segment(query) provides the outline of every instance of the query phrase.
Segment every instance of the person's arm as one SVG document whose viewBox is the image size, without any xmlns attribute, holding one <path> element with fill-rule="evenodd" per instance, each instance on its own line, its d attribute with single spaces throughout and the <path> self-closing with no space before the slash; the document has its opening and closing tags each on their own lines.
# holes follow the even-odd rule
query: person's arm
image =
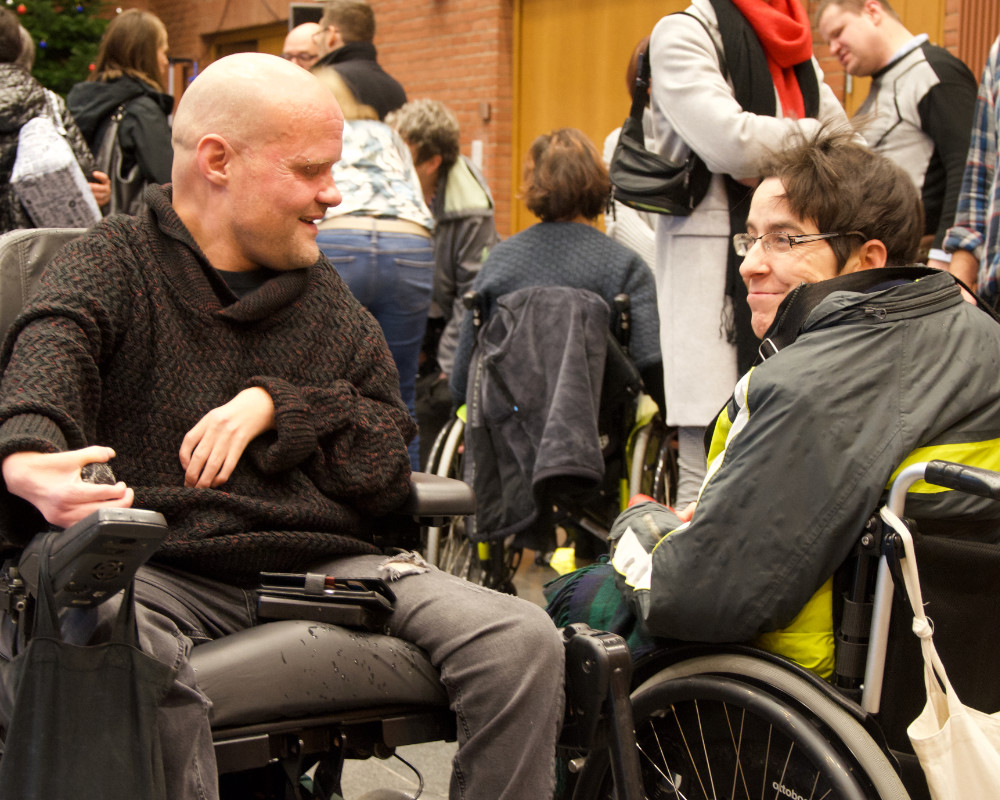
<svg viewBox="0 0 1000 800">
<path fill-rule="evenodd" d="M 984 261 L 987 224 L 997 153 L 997 139 L 1000 134 L 996 129 L 997 110 L 993 103 L 994 92 L 993 83 L 997 73 L 1000 43 L 999 39 L 994 44 L 983 73 L 977 97 L 965 168 L 953 226 L 948 232 L 944 244 L 944 249 L 952 254 L 952 264 L 950 268 L 961 280 L 968 276 L 973 259 L 976 265 L 976 277 L 969 286 L 978 284 L 978 267 Z M 963 252 L 972 257 L 958 255 Z"/>
<path fill-rule="evenodd" d="M 966 164 L 970 134 L 972 128 L 976 103 L 976 81 L 964 66 L 946 61 L 934 65 L 941 81 L 925 94 L 918 104 L 918 112 L 922 129 L 933 141 L 935 157 L 941 160 L 945 173 L 941 216 L 933 238 L 932 251 L 941 250 L 948 230 L 954 222 Z"/>
<path fill-rule="evenodd" d="M 784 368 L 794 370 L 795 378 L 776 381 L 759 374 L 769 362 L 749 374 L 743 415 L 731 413 L 727 419 L 736 423 L 717 470 L 709 477 L 690 522 L 685 525 L 671 510 L 653 503 L 638 504 L 624 513 L 611 530 L 617 544 L 613 561 L 626 597 L 653 635 L 699 641 L 745 641 L 762 632 L 786 626 L 846 556 L 875 505 L 899 455 L 896 430 L 886 430 L 884 414 L 852 414 L 850 409 L 867 408 L 858 398 L 858 386 L 835 372 L 823 375 L 811 350 Z"/>
<path fill-rule="evenodd" d="M 819 129 L 820 120 L 782 118 L 757 115 L 743 110 L 734 97 L 733 90 L 722 75 L 716 50 L 708 34 L 698 22 L 680 13 L 663 17 L 655 27 L 650 42 L 652 101 L 656 138 L 662 154 L 669 157 L 681 157 L 682 151 L 672 147 L 669 135 L 664 146 L 664 133 L 671 131 L 702 158 L 712 173 L 730 175 L 737 179 L 757 176 L 757 166 L 765 153 L 796 129 L 811 134 Z M 821 97 L 820 118 L 846 120 L 843 110 L 829 100 L 832 94 L 824 84 L 817 65 Z"/>
<path fill-rule="evenodd" d="M 249 430 L 264 430 L 247 443 L 245 457 L 253 458 L 257 468 L 268 474 L 278 474 L 293 468 L 301 469 L 320 491 L 365 513 L 381 513 L 396 507 L 409 491 L 410 466 L 405 444 L 415 435 L 416 427 L 399 395 L 399 379 L 394 362 L 376 321 L 342 288 L 343 293 L 332 296 L 330 318 L 335 320 L 323 334 L 331 349 L 330 362 L 344 365 L 340 374 L 301 386 L 284 379 L 263 374 L 249 379 L 248 386 L 263 389 L 273 409 L 273 428 L 267 428 L 271 415 L 266 401 L 262 412 L 250 392 L 240 399 L 253 402 L 255 420 Z"/>
<path fill-rule="evenodd" d="M 146 97 L 140 97 L 128 104 L 119 129 L 119 135 L 123 149 L 133 152 L 139 166 L 141 174 L 149 183 L 162 184 L 170 183 L 173 155 L 170 130 L 166 116 L 153 99 Z"/>
<path fill-rule="evenodd" d="M 435 232 L 435 251 L 439 256 L 434 293 L 436 301 L 447 321 L 439 341 L 437 359 L 444 373 L 451 374 L 461 330 L 461 324 L 466 312 L 462 298 L 471 287 L 488 255 L 499 240 L 492 213 L 483 213 L 441 223 L 441 230 Z M 442 246 L 437 248 L 437 239 L 439 235 L 443 237 Z"/>
</svg>

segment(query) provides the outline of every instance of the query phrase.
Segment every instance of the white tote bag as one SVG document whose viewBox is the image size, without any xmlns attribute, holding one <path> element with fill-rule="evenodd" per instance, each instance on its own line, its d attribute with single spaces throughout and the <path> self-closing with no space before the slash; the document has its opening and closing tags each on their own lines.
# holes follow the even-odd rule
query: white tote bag
<svg viewBox="0 0 1000 800">
<path fill-rule="evenodd" d="M 900 563 L 909 599 L 914 613 L 913 630 L 920 639 L 923 657 L 927 702 L 922 712 L 907 729 L 908 736 L 926 777 L 933 800 L 968 800 L 1000 797 L 1000 712 L 991 715 L 963 705 L 952 686 L 933 642 L 933 627 L 931 621 L 925 616 L 911 534 L 902 522 L 887 508 L 883 508 L 880 515 L 900 536 L 904 542 L 905 557 Z"/>
</svg>

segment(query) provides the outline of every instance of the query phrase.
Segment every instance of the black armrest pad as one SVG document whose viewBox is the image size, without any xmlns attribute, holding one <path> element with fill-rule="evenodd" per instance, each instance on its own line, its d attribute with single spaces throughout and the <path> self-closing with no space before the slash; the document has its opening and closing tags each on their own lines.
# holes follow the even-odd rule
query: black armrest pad
<svg viewBox="0 0 1000 800">
<path fill-rule="evenodd" d="M 399 508 L 398 512 L 424 517 L 453 516 L 464 516 L 474 513 L 476 505 L 474 492 L 468 484 L 459 480 L 415 471 L 411 476 L 411 489 L 408 497 Z"/>
</svg>

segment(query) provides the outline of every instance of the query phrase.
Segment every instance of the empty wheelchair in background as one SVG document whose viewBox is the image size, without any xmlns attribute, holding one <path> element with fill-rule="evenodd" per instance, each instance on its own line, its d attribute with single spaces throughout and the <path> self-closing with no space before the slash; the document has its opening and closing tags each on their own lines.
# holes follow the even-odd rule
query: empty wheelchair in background
<svg viewBox="0 0 1000 800">
<path fill-rule="evenodd" d="M 675 432 L 667 428 L 627 352 L 631 315 L 628 296 L 619 294 L 612 310 L 594 292 L 558 286 L 533 286 L 501 296 L 491 319 L 485 320 L 485 299 L 470 291 L 465 297 L 477 331 L 477 345 L 469 372 L 469 403 L 438 434 L 426 469 L 434 474 L 465 479 L 475 487 L 479 503 L 476 515 L 429 531 L 425 551 L 429 559 L 444 569 L 493 588 L 513 592 L 511 580 L 526 546 L 540 553 L 554 548 L 556 526 L 568 531 L 577 542 L 591 540 L 602 548 L 612 523 L 632 495 L 642 492 L 668 504 L 674 499 L 677 472 Z"/>
<path fill-rule="evenodd" d="M 708 646 L 674 642 L 636 663 L 632 699 L 645 798 L 835 798 L 851 800 L 930 800 L 926 782 L 905 733 L 924 705 L 923 662 L 899 568 L 903 555 L 899 535 L 874 515 L 835 580 L 841 595 L 836 642 L 837 666 L 832 684 L 783 658 L 749 646 Z M 990 713 L 1000 709 L 1000 685 L 990 667 L 1000 659 L 1000 639 L 994 623 L 1000 604 L 1000 545 L 918 533 L 914 536 L 927 615 L 935 621 L 935 641 L 957 692 L 967 704 Z M 1000 474 L 943 462 L 914 464 L 901 472 L 889 493 L 888 508 L 902 518 L 907 489 L 919 481 L 1000 500 Z M 595 753 L 582 768 L 579 798 L 616 798 L 605 756 Z"/>
</svg>

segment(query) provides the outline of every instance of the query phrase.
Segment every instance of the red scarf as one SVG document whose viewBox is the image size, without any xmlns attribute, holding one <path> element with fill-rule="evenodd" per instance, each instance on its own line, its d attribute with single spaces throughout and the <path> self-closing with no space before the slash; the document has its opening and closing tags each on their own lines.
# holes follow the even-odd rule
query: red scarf
<svg viewBox="0 0 1000 800">
<path fill-rule="evenodd" d="M 763 48 L 772 78 L 778 94 L 784 116 L 800 119 L 805 116 L 804 100 L 792 67 L 810 59 L 812 55 L 812 33 L 807 14 L 799 0 L 731 0 L 751 25 Z"/>
</svg>

